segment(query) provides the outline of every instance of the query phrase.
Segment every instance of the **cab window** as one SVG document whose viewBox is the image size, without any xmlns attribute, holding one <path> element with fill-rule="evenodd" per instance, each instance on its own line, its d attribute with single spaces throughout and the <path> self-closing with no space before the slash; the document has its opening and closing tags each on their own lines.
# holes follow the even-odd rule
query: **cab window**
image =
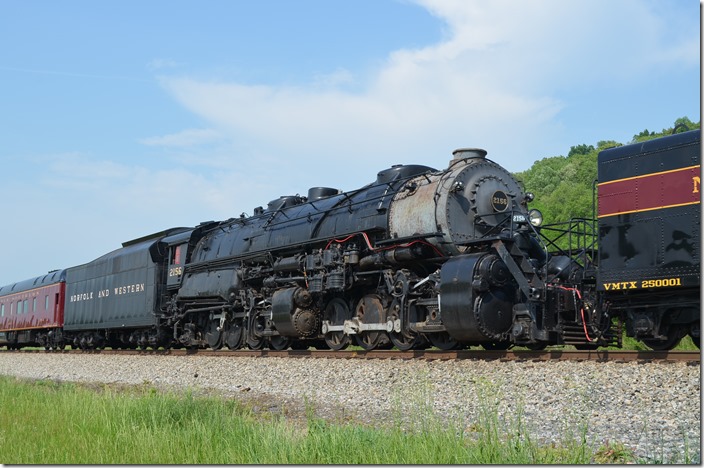
<svg viewBox="0 0 704 468">
<path fill-rule="evenodd" d="M 171 257 L 171 263 L 172 265 L 176 265 L 181 264 L 182 258 L 181 259 L 182 251 L 182 245 L 179 245 L 172 248 Z"/>
</svg>

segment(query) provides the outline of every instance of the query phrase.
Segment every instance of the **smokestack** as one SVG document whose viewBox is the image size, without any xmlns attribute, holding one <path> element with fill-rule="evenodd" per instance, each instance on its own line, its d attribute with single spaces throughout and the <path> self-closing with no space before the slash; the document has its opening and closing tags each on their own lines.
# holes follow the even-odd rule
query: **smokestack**
<svg viewBox="0 0 704 468">
<path fill-rule="evenodd" d="M 477 148 L 461 148 L 453 151 L 452 153 L 455 160 L 461 159 L 476 158 L 483 158 L 487 155 L 487 151 L 483 149 Z"/>
</svg>

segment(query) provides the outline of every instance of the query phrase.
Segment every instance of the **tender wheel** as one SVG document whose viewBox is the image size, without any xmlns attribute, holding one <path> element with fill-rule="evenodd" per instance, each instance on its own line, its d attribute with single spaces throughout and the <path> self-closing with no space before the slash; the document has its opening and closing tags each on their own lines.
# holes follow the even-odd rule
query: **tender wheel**
<svg viewBox="0 0 704 468">
<path fill-rule="evenodd" d="M 446 332 L 440 332 L 438 333 L 428 333 L 426 336 L 429 342 L 435 347 L 439 349 L 444 351 L 457 350 L 462 348 L 463 346 Z"/>
</svg>

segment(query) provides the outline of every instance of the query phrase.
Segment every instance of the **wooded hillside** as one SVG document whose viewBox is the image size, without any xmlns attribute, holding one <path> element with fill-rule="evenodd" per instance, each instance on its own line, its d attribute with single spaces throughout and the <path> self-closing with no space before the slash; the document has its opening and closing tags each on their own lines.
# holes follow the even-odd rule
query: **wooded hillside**
<svg viewBox="0 0 704 468">
<path fill-rule="evenodd" d="M 620 142 L 610 141 L 598 141 L 595 146 L 584 144 L 572 146 L 567 156 L 547 157 L 535 162 L 530 169 L 513 175 L 524 184 L 525 190 L 534 194 L 536 199 L 529 206 L 539 209 L 543 214 L 545 224 L 568 221 L 572 218 L 592 218 L 592 186 L 597 177 L 597 154 L 607 148 L 624 145 Z M 646 129 L 634 135 L 632 140 L 624 144 L 636 143 L 672 134 L 686 131 L 700 128 L 700 122 L 694 123 L 686 116 L 676 120 L 672 127 L 663 129 L 659 132 L 652 132 Z"/>
</svg>

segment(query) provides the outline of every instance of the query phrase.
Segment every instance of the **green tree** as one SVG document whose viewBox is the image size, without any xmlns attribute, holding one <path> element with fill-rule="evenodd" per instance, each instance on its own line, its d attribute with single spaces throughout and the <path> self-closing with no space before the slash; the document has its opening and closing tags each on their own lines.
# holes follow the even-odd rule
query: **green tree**
<svg viewBox="0 0 704 468">
<path fill-rule="evenodd" d="M 630 143 L 636 143 L 658 138 L 676 133 L 681 133 L 686 131 L 700 129 L 700 122 L 692 122 L 687 116 L 676 119 L 672 127 L 662 129 L 660 132 L 649 132 L 645 130 L 633 136 L 633 138 Z"/>
<path fill-rule="evenodd" d="M 528 170 L 514 174 L 523 185 L 526 191 L 532 192 L 536 196 L 531 206 L 540 210 L 543 214 L 545 223 L 556 223 L 569 221 L 575 218 L 592 218 L 594 183 L 597 177 L 597 161 L 599 152 L 612 147 L 622 146 L 622 144 L 613 140 L 602 140 L 597 142 L 596 146 L 584 144 L 571 146 L 567 157 L 562 155 L 547 157 L 535 162 Z M 677 132 L 686 131 L 685 126 L 691 130 L 700 128 L 700 122 L 694 123 L 686 116 L 676 120 L 672 126 L 656 133 L 644 130 L 634 136 L 632 143 L 644 141 L 672 134 L 674 129 Z"/>
<path fill-rule="evenodd" d="M 581 144 L 576 146 L 572 146 L 568 154 L 568 158 L 577 154 L 587 154 L 594 150 L 594 147 L 591 145 Z"/>
</svg>

